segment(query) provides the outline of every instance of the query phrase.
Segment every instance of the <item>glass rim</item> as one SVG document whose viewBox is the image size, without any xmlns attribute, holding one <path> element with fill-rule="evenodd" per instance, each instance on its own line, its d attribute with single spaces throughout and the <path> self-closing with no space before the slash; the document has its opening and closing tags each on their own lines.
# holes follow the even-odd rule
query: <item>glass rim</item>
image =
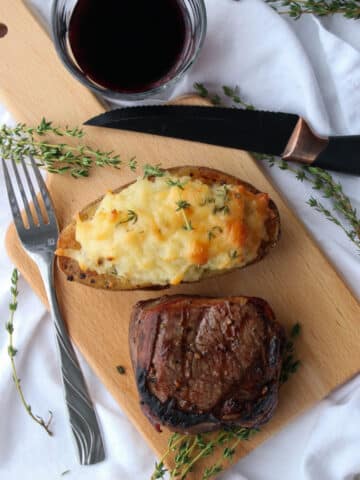
<svg viewBox="0 0 360 480">
<path fill-rule="evenodd" d="M 121 101 L 137 101 L 144 100 L 162 93 L 170 87 L 175 85 L 192 65 L 196 60 L 201 50 L 206 36 L 207 26 L 207 19 L 206 8 L 204 0 L 196 0 L 201 10 L 200 13 L 202 17 L 202 27 L 200 31 L 198 45 L 194 52 L 177 73 L 168 80 L 161 84 L 145 91 L 130 93 L 120 92 L 103 87 L 92 82 L 80 69 L 69 56 L 67 47 L 61 40 L 61 35 L 58 28 L 57 10 L 60 0 L 53 0 L 51 10 L 51 35 L 56 52 L 66 68 L 71 73 L 85 86 L 97 94 L 108 100 Z"/>
</svg>

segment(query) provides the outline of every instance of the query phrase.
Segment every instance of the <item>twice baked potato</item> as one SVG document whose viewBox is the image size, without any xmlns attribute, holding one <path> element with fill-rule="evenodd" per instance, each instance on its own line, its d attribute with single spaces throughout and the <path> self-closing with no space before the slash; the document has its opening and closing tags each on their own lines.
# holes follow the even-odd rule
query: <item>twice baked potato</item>
<svg viewBox="0 0 360 480">
<path fill-rule="evenodd" d="M 105 195 L 83 209 L 70 224 L 61 232 L 56 253 L 60 269 L 72 280 L 97 288 L 116 290 L 151 289 L 164 288 L 184 282 L 194 282 L 246 266 L 260 260 L 277 242 L 280 232 L 280 222 L 278 210 L 268 194 L 260 192 L 248 183 L 226 173 L 205 167 L 185 166 L 163 170 L 155 169 L 155 175 L 148 175 Z"/>
</svg>

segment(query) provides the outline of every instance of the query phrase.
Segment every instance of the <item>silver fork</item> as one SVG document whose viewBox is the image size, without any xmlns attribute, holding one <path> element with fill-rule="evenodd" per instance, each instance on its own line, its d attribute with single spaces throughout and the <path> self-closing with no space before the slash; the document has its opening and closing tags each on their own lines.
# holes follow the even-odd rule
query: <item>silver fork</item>
<svg viewBox="0 0 360 480">
<path fill-rule="evenodd" d="M 66 403 L 73 435 L 76 443 L 80 464 L 87 465 L 97 463 L 105 458 L 103 443 L 96 415 L 74 350 L 70 340 L 58 306 L 54 285 L 54 254 L 59 232 L 57 221 L 52 203 L 47 188 L 34 159 L 30 157 L 31 162 L 40 191 L 41 200 L 37 197 L 25 160 L 21 157 L 21 162 L 36 214 L 37 220 L 32 214 L 26 192 L 18 170 L 17 164 L 12 160 L 16 181 L 25 209 L 28 226 L 24 223 L 7 166 L 3 158 L 2 161 L 9 200 L 12 213 L 17 232 L 24 249 L 37 264 L 43 280 L 55 326 L 56 336 L 60 358 L 62 377 Z M 42 200 L 48 219 L 43 216 L 40 204 Z"/>
</svg>

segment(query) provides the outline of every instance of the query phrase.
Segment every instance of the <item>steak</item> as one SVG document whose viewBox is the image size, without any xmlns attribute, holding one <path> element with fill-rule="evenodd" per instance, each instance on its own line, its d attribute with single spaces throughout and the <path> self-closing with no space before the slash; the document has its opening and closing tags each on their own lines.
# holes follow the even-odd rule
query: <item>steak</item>
<svg viewBox="0 0 360 480">
<path fill-rule="evenodd" d="M 276 320 L 273 312 L 268 304 L 260 298 L 245 297 L 212 298 L 204 297 L 175 295 L 139 302 L 134 306 L 130 327 L 130 349 L 142 410 L 158 430 L 162 424 L 174 431 L 188 433 L 198 433 L 236 425 L 253 429 L 268 421 L 273 414 L 278 402 L 279 379 L 282 365 L 282 352 L 285 339 L 284 329 Z"/>
</svg>

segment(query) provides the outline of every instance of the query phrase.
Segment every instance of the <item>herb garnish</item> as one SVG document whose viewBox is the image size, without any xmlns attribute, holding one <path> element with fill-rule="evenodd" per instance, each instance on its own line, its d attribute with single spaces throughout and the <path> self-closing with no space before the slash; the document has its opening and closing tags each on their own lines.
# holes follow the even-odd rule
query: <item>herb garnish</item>
<svg viewBox="0 0 360 480">
<path fill-rule="evenodd" d="M 200 460 L 213 454 L 218 447 L 222 448 L 222 460 L 231 461 L 235 453 L 235 449 L 239 443 L 250 439 L 258 430 L 237 427 L 219 431 L 217 434 L 180 435 L 177 432 L 170 437 L 167 450 L 159 462 L 155 464 L 155 470 L 150 480 L 163 479 L 167 471 L 165 467 L 164 462 L 171 453 L 174 457 L 175 464 L 173 469 L 169 471 L 170 479 L 178 478 L 184 480 Z M 201 478 L 206 480 L 221 472 L 224 467 L 220 460 L 213 465 L 205 469 Z"/>
<path fill-rule="evenodd" d="M 226 184 L 222 185 L 216 189 L 215 194 L 218 198 L 219 197 L 225 202 L 229 200 L 229 189 L 228 185 L 224 185 Z"/>
<path fill-rule="evenodd" d="M 117 225 L 123 224 L 131 222 L 134 224 L 137 222 L 138 218 L 138 216 L 136 212 L 132 210 L 128 210 L 127 212 L 127 216 L 125 219 L 118 222 Z"/>
<path fill-rule="evenodd" d="M 223 86 L 223 91 L 224 95 L 231 99 L 233 103 L 239 106 L 241 106 L 247 110 L 253 110 L 255 109 L 253 105 L 247 103 L 240 97 L 237 89 L 227 86 Z"/>
<path fill-rule="evenodd" d="M 217 237 L 216 233 L 220 233 L 219 234 L 223 233 L 223 229 L 219 226 L 213 226 L 208 233 L 208 237 L 209 241 Z"/>
<path fill-rule="evenodd" d="M 74 178 L 85 177 L 89 175 L 91 169 L 94 165 L 102 167 L 108 166 L 119 168 L 122 163 L 120 159 L 119 155 L 114 155 L 114 151 L 104 152 L 86 145 L 81 144 L 75 145 L 70 145 L 64 142 L 64 138 L 70 138 L 81 139 L 85 136 L 85 132 L 81 129 L 76 127 L 74 128 L 67 127 L 63 128 L 54 126 L 52 122 L 48 121 L 43 118 L 37 127 L 29 127 L 24 124 L 18 124 L 14 127 L 10 127 L 6 125 L 2 125 L 0 129 L 0 154 L 4 159 L 9 160 L 13 159 L 18 163 L 22 157 L 27 157 L 32 156 L 39 167 L 45 168 L 48 172 L 58 174 L 70 173 Z M 61 143 L 55 143 L 41 139 L 47 135 L 61 138 Z M 133 169 L 135 164 L 133 158 L 129 162 L 130 169 Z"/>
<path fill-rule="evenodd" d="M 177 187 L 181 190 L 184 190 L 185 182 L 182 183 L 180 180 L 175 180 L 171 178 L 170 177 L 167 181 L 167 184 L 172 187 Z"/>
<path fill-rule="evenodd" d="M 220 206 L 216 206 L 213 208 L 213 212 L 214 214 L 222 212 L 224 214 L 229 214 L 230 212 L 230 207 L 229 209 L 228 205 L 224 205 Z"/>
<path fill-rule="evenodd" d="M 323 198 L 331 200 L 332 206 L 332 211 L 326 208 L 321 201 L 316 199 L 312 195 L 306 203 L 312 208 L 323 215 L 327 219 L 339 227 L 357 248 L 360 254 L 360 219 L 355 208 L 353 206 L 349 197 L 343 192 L 342 185 L 334 180 L 330 173 L 318 167 L 306 166 L 298 167 L 290 166 L 286 161 L 272 157 L 266 158 L 257 154 L 253 154 L 256 158 L 269 160 L 270 167 L 276 165 L 283 170 L 288 170 L 295 174 L 295 177 L 301 182 L 305 181 L 309 182 L 314 190 L 318 190 L 322 192 Z"/>
<path fill-rule="evenodd" d="M 208 90 L 204 85 L 203 83 L 194 83 L 194 88 L 197 94 L 203 98 L 205 98 L 209 99 L 214 106 L 222 105 L 221 104 L 221 97 L 217 94 L 211 94 Z"/>
<path fill-rule="evenodd" d="M 183 226 L 184 231 L 185 230 L 190 231 L 194 229 L 191 222 L 188 218 L 186 214 L 185 210 L 192 206 L 191 205 L 191 204 L 185 200 L 181 199 L 175 203 L 177 204 L 176 212 L 181 211 L 182 214 L 185 222 Z"/>
<path fill-rule="evenodd" d="M 230 209 L 227 203 L 229 200 L 229 187 L 226 185 L 221 185 L 215 192 L 216 199 L 215 200 L 215 205 L 213 209 L 214 214 L 222 212 L 224 214 L 228 214 L 230 213 Z"/>
<path fill-rule="evenodd" d="M 288 339 L 286 343 L 284 348 L 282 368 L 280 378 L 280 383 L 282 384 L 286 382 L 292 374 L 296 373 L 300 365 L 300 361 L 294 358 L 294 342 L 296 338 L 298 338 L 301 332 L 301 325 L 297 322 L 292 328 Z"/>
<path fill-rule="evenodd" d="M 194 228 L 191 222 L 191 220 L 188 220 L 186 216 L 185 218 L 185 224 L 183 225 L 183 229 L 187 231 L 191 231 L 195 229 Z"/>
<path fill-rule="evenodd" d="M 143 178 L 156 177 L 162 177 L 164 176 L 166 172 L 162 169 L 160 167 L 161 164 L 154 165 L 146 164 L 143 167 L 144 174 Z"/>
<path fill-rule="evenodd" d="M 176 202 L 176 205 L 179 207 L 175 210 L 178 211 L 187 209 L 192 205 L 185 200 L 180 200 Z"/>
<path fill-rule="evenodd" d="M 222 448 L 222 458 L 209 467 L 206 467 L 202 473 L 201 480 L 207 480 L 223 471 L 224 467 L 224 461 L 231 462 L 236 452 L 237 447 L 241 441 L 247 441 L 260 430 L 240 427 L 235 427 L 224 430 L 220 430 L 217 434 L 209 433 L 193 435 L 174 433 L 169 439 L 167 449 L 158 463 L 155 463 L 155 469 L 151 477 L 151 480 L 163 479 L 166 473 L 169 473 L 170 480 L 177 478 L 181 480 L 186 480 L 187 476 L 202 459 L 214 454 L 217 448 Z M 290 375 L 296 372 L 300 362 L 294 360 L 294 340 L 299 336 L 301 329 L 300 324 L 296 323 L 292 328 L 283 353 L 283 365 L 280 380 L 281 385 L 289 379 Z M 171 455 L 175 463 L 173 469 L 168 472 L 165 466 L 165 460 Z M 291 355 L 292 359 L 288 359 Z"/>
<path fill-rule="evenodd" d="M 5 327 L 9 335 L 8 356 L 9 356 L 12 370 L 12 376 L 21 401 L 28 415 L 38 424 L 51 436 L 53 435 L 50 426 L 52 419 L 52 412 L 49 410 L 50 418 L 46 421 L 41 417 L 33 413 L 31 405 L 26 402 L 21 385 L 21 381 L 18 376 L 14 359 L 17 353 L 17 349 L 15 349 L 13 344 L 14 322 L 14 317 L 18 304 L 18 281 L 19 277 L 17 269 L 14 269 L 11 278 L 11 300 L 9 307 L 10 315 Z"/>
<path fill-rule="evenodd" d="M 132 157 L 128 162 L 128 165 L 131 171 L 135 172 L 137 168 L 137 163 L 138 163 L 136 159 L 136 157 Z"/>
<path fill-rule="evenodd" d="M 329 199 L 332 204 L 332 211 L 325 207 L 322 202 L 312 197 L 306 202 L 309 206 L 321 214 L 328 220 L 335 224 L 342 229 L 351 242 L 356 246 L 360 254 L 360 218 L 350 199 L 344 192 L 341 184 L 335 181 L 329 172 L 318 167 L 308 166 L 303 165 L 298 167 L 289 164 L 282 159 L 266 155 L 252 152 L 252 154 L 256 159 L 268 161 L 270 167 L 276 166 L 282 170 L 289 170 L 295 175 L 296 179 L 302 182 L 306 181 L 310 183 L 315 191 L 316 189 L 323 194 L 323 198 Z M 233 103 L 232 107 L 246 106 L 246 108 L 252 106 L 243 101 L 239 102 L 237 96 L 241 100 L 238 87 L 234 88 L 223 86 L 223 92 Z M 193 85 L 197 94 L 212 101 L 213 96 L 200 82 Z M 310 3 L 316 4 L 320 2 L 314 1 Z M 219 104 L 218 100 L 215 104 Z"/>
<path fill-rule="evenodd" d="M 231 250 L 229 253 L 230 260 L 231 259 L 233 260 L 239 257 L 239 254 L 237 250 Z"/>
<path fill-rule="evenodd" d="M 215 203 L 215 198 L 213 197 L 208 197 L 210 196 L 206 197 L 205 197 L 203 201 L 198 205 L 203 206 L 205 206 L 207 204 Z"/>
<path fill-rule="evenodd" d="M 264 0 L 276 11 L 281 14 L 287 14 L 294 19 L 298 19 L 304 14 L 313 14 L 319 16 L 323 16 L 332 15 L 338 13 L 342 14 L 345 18 L 352 19 L 360 19 L 360 6 L 359 1 L 353 0 L 298 0 L 294 1 L 280 0 Z"/>
</svg>

